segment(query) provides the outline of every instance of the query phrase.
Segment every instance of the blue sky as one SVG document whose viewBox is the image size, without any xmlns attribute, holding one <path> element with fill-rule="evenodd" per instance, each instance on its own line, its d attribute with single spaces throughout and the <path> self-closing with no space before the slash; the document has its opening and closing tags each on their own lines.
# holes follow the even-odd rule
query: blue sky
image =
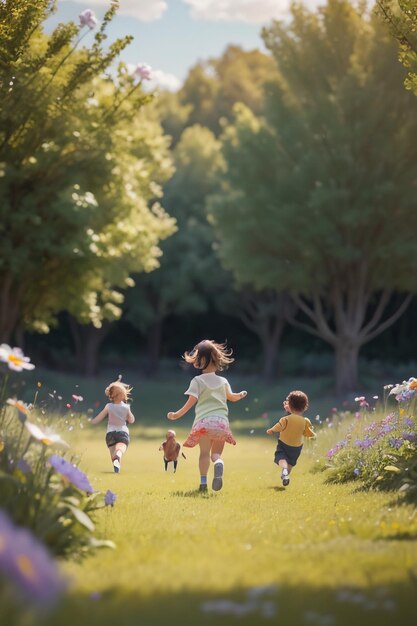
<svg viewBox="0 0 417 626">
<path fill-rule="evenodd" d="M 114 20 L 109 31 L 110 38 L 114 38 L 128 34 L 134 35 L 135 40 L 123 54 L 123 61 L 134 64 L 145 62 L 157 71 L 159 83 L 175 89 L 185 77 L 189 68 L 199 60 L 220 55 L 229 43 L 241 45 L 244 49 L 263 48 L 260 32 L 263 25 L 275 18 L 284 16 L 288 8 L 289 0 L 120 0 L 120 13 Z M 98 19 L 102 17 L 106 8 L 109 4 L 109 0 L 58 0 L 58 11 L 52 20 L 53 22 L 73 20 L 77 21 L 79 13 L 87 8 L 94 10 Z M 316 6 L 321 0 L 304 0 L 307 5 Z"/>
</svg>

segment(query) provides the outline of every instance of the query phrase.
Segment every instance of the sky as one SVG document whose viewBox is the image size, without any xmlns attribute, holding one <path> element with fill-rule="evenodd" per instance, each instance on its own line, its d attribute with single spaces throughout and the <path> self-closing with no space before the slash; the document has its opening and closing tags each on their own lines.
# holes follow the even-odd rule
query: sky
<svg viewBox="0 0 417 626">
<path fill-rule="evenodd" d="M 261 28 L 275 18 L 282 18 L 287 14 L 290 0 L 120 0 L 120 8 L 108 31 L 111 39 L 131 34 L 136 39 L 123 53 L 122 60 L 130 64 L 147 63 L 153 68 L 155 79 L 162 87 L 174 90 L 180 86 L 190 68 L 200 60 L 220 56 L 228 44 L 236 44 L 247 50 L 256 48 L 264 49 L 260 35 Z M 79 13 L 86 9 L 92 9 L 100 21 L 111 0 L 58 0 L 58 10 L 56 15 L 49 21 L 52 25 L 60 21 L 78 20 Z M 320 0 L 303 0 L 311 9 L 324 2 Z"/>
</svg>

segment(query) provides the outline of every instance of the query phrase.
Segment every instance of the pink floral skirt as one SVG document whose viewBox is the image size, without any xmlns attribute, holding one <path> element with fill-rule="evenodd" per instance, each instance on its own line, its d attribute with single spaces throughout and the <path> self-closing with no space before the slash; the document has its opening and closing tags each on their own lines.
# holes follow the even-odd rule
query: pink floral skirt
<svg viewBox="0 0 417 626">
<path fill-rule="evenodd" d="M 191 448 L 195 446 L 199 443 L 201 437 L 207 437 L 212 440 L 221 441 L 235 445 L 237 444 L 232 434 L 227 418 L 216 416 L 209 416 L 201 419 L 194 424 L 193 425 L 191 431 L 183 445 L 185 447 Z"/>
</svg>

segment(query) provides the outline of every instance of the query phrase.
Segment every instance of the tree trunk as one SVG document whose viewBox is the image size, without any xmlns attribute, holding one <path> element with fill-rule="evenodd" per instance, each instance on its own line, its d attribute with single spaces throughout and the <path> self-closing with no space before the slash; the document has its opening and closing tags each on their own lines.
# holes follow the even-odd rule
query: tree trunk
<svg viewBox="0 0 417 626">
<path fill-rule="evenodd" d="M 69 317 L 69 324 L 74 341 L 77 364 L 79 373 L 87 377 L 91 377 L 97 374 L 98 366 L 98 357 L 100 348 L 111 327 L 110 322 L 104 321 L 101 328 L 97 328 L 90 324 L 83 325 L 78 322 L 72 317 Z"/>
<path fill-rule="evenodd" d="M 273 328 L 266 332 L 259 335 L 261 340 L 262 346 L 263 377 L 266 381 L 271 382 L 279 372 L 279 352 L 281 340 L 284 328 L 286 322 L 284 318 L 278 318 L 273 321 Z"/>
<path fill-rule="evenodd" d="M 295 308 L 287 294 L 283 293 L 277 293 L 270 290 L 265 290 L 261 292 L 255 292 L 247 291 L 241 293 L 241 306 L 239 311 L 239 315 L 246 327 L 256 334 L 262 346 L 262 373 L 265 380 L 270 381 L 277 375 L 278 367 L 278 358 L 279 350 L 282 334 L 290 312 Z"/>
<path fill-rule="evenodd" d="M 0 289 L 0 343 L 10 343 L 14 332 L 19 322 L 20 312 L 19 291 L 14 284 L 12 276 L 10 272 L 6 272 L 2 277 L 2 281 Z"/>
<path fill-rule="evenodd" d="M 149 376 L 156 375 L 159 370 L 161 350 L 162 334 L 162 330 L 163 326 L 162 319 L 157 319 L 149 326 L 147 337 L 147 356 L 148 354 L 147 373 Z"/>
<path fill-rule="evenodd" d="M 341 338 L 335 347 L 336 369 L 336 390 L 338 395 L 342 396 L 349 392 L 356 391 L 358 388 L 358 362 L 360 346 L 348 340 L 344 341 Z"/>
</svg>

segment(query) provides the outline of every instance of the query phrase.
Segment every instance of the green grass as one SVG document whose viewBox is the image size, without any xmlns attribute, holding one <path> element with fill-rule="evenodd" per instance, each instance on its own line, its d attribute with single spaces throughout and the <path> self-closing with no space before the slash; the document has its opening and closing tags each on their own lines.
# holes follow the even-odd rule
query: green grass
<svg viewBox="0 0 417 626">
<path fill-rule="evenodd" d="M 0 622 L 13 626 L 105 626 L 155 626 L 170 623 L 184 626 L 280 623 L 294 625 L 350 626 L 354 624 L 374 626 L 403 626 L 414 624 L 414 606 L 417 587 L 417 508 L 402 503 L 395 494 L 361 491 L 356 484 L 326 485 L 325 474 L 310 472 L 340 435 L 324 424 L 316 443 L 307 442 L 288 489 L 280 487 L 279 472 L 272 459 L 276 441 L 263 431 L 281 415 L 281 401 L 290 388 L 303 388 L 311 395 L 310 418 L 319 412 L 324 418 L 335 403 L 328 391 L 328 380 L 283 380 L 270 387 L 254 379 L 229 376 L 235 389 L 248 389 L 248 399 L 231 407 L 232 427 L 239 445 L 225 447 L 225 487 L 220 493 L 198 494 L 198 449 L 185 451 L 187 460 L 181 459 L 177 474 L 165 473 L 159 447 L 167 428 L 173 425 L 165 419 L 166 411 L 180 407 L 190 374 L 182 373 L 152 381 L 126 375 L 126 381 L 134 385 L 136 424 L 132 431 L 132 443 L 123 461 L 122 474 L 114 475 L 104 440 L 105 426 L 89 427 L 84 419 L 68 421 L 76 427 L 62 436 L 72 439 L 73 448 L 96 490 L 110 489 L 118 495 L 115 507 L 98 513 L 98 534 L 117 543 L 117 550 L 104 550 L 78 564 L 69 562 L 61 565 L 72 581 L 69 595 L 53 614 L 36 619 L 30 615 L 16 619 L 0 610 Z M 28 401 L 38 380 L 44 381 L 39 398 L 48 413 L 57 406 L 48 394 L 56 388 L 65 415 L 65 403 L 74 392 L 84 396 L 83 410 L 105 405 L 103 390 L 112 375 L 88 382 L 36 370 L 36 378 L 26 384 Z M 174 424 L 180 441 L 185 437 L 191 416 Z M 254 599 L 258 586 L 268 586 L 264 594 Z M 222 610 L 219 614 L 203 610 L 207 608 Z"/>
<path fill-rule="evenodd" d="M 413 623 L 417 573 L 417 510 L 398 502 L 393 494 L 359 491 L 352 485 L 325 485 L 323 475 L 309 472 L 333 435 L 325 430 L 318 444 L 307 444 L 287 490 L 280 486 L 279 473 L 272 460 L 275 441 L 267 436 L 241 436 L 236 447 L 228 446 L 225 452 L 225 485 L 221 493 L 196 494 L 198 482 L 197 449 L 186 451 L 187 459 L 180 461 L 177 474 L 165 473 L 158 448 L 165 430 L 160 426 L 153 428 L 139 426 L 135 431 L 120 474 L 114 474 L 100 433 L 90 433 L 81 439 L 76 435 L 75 444 L 94 487 L 101 490 L 110 489 L 118 494 L 114 509 L 103 511 L 98 522 L 102 536 L 116 541 L 117 551 L 103 551 L 79 564 L 65 564 L 64 568 L 73 580 L 72 592 L 56 614 L 41 621 L 49 626 L 89 626 L 93 622 L 105 626 L 116 624 L 154 626 L 166 623 L 189 625 L 269 623 L 347 625 L 353 624 L 404 625 Z M 235 602 L 234 610 L 248 611 L 246 615 L 205 613 L 203 604 L 223 599 Z M 258 601 L 247 601 L 252 589 L 261 585 L 274 586 Z"/>
</svg>

